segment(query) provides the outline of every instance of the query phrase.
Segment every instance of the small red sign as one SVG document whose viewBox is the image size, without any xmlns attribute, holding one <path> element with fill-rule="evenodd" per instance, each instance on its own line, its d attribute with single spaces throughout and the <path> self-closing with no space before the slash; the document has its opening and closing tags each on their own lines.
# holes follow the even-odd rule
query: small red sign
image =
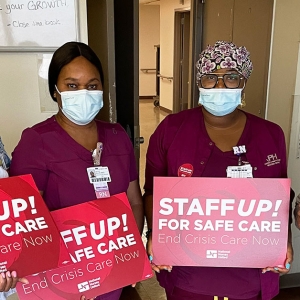
<svg viewBox="0 0 300 300">
<path fill-rule="evenodd" d="M 18 277 L 23 277 L 35 273 L 58 267 L 71 262 L 68 252 L 50 213 L 35 184 L 31 175 L 23 175 L 25 176 L 12 177 L 0 179 L 0 225 L 1 229 L 0 234 L 0 273 L 8 270 L 13 271 L 17 271 Z"/>
</svg>

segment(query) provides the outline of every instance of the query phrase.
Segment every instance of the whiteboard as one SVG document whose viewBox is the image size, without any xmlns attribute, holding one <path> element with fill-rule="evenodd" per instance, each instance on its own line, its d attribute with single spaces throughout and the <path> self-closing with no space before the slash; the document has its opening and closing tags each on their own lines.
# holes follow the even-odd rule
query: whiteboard
<svg viewBox="0 0 300 300">
<path fill-rule="evenodd" d="M 37 0 L 0 0 L 0 50 L 14 50 L 18 51 L 37 50 L 41 50 L 45 51 L 47 49 L 52 50 L 57 48 L 66 42 L 78 40 L 77 15 L 77 0 L 47 0 L 43 1 Z"/>
</svg>

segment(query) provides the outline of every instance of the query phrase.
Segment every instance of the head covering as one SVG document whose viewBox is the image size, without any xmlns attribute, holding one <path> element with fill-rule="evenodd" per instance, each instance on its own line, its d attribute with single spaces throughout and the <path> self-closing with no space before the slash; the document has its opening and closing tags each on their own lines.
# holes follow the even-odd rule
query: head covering
<svg viewBox="0 0 300 300">
<path fill-rule="evenodd" d="M 216 70 L 227 68 L 234 69 L 236 70 L 247 79 L 249 78 L 253 69 L 252 63 L 250 59 L 250 54 L 244 46 L 238 47 L 234 44 L 230 42 L 222 41 L 217 41 L 213 46 L 209 45 L 206 49 L 202 51 L 196 64 L 197 70 L 197 80 L 200 80 L 201 75 L 211 73 Z"/>
</svg>

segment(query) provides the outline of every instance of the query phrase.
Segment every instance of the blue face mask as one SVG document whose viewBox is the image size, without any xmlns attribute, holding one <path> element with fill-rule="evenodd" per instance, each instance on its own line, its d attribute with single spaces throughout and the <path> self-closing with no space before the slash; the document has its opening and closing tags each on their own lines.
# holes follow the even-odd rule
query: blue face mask
<svg viewBox="0 0 300 300">
<path fill-rule="evenodd" d="M 95 117 L 103 106 L 103 91 L 97 90 L 88 90 L 84 89 L 75 91 L 69 91 L 59 92 L 56 86 L 56 89 L 61 96 L 62 105 L 61 110 L 63 113 L 69 120 L 78 125 L 85 125 L 91 122 Z"/>
<path fill-rule="evenodd" d="M 215 116 L 224 116 L 234 111 L 241 103 L 241 94 L 243 89 L 218 89 L 220 88 L 214 89 L 209 89 L 199 88 L 200 93 L 199 98 L 199 104 L 203 105 L 206 110 L 210 113 Z"/>
</svg>

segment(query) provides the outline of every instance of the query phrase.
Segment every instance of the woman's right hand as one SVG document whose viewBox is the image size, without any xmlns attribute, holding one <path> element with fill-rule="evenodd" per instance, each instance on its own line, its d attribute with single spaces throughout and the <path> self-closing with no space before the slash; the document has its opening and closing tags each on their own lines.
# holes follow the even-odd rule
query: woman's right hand
<svg viewBox="0 0 300 300">
<path fill-rule="evenodd" d="M 96 298 L 91 298 L 87 299 L 84 295 L 80 297 L 80 300 L 93 300 Z"/>
<path fill-rule="evenodd" d="M 172 270 L 172 266 L 168 265 L 157 265 L 153 262 L 154 256 L 152 248 L 152 234 L 150 234 L 147 241 L 146 248 L 149 259 L 151 264 L 152 270 L 154 270 L 156 272 L 160 273 L 161 270 L 167 270 L 169 272 L 173 271 Z"/>
<path fill-rule="evenodd" d="M 8 271 L 4 273 L 1 273 L 0 278 L 0 292 L 7 292 L 11 289 L 16 287 L 16 285 L 18 282 L 22 282 L 23 284 L 27 284 L 29 283 L 27 279 L 25 278 L 18 278 L 16 271 L 11 271 L 13 272 Z"/>
</svg>

